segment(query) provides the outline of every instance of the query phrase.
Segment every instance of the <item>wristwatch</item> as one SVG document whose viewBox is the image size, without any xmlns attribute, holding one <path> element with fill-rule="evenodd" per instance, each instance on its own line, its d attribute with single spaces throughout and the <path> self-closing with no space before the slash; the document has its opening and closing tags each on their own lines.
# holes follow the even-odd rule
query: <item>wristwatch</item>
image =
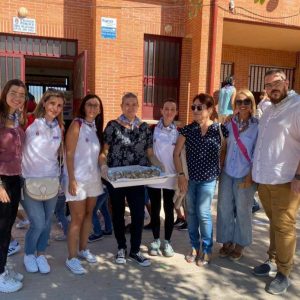
<svg viewBox="0 0 300 300">
<path fill-rule="evenodd" d="M 300 174 L 295 174 L 294 179 L 299 180 L 300 180 Z"/>
<path fill-rule="evenodd" d="M 177 173 L 177 176 L 181 176 L 185 175 L 184 172 L 181 172 Z"/>
</svg>

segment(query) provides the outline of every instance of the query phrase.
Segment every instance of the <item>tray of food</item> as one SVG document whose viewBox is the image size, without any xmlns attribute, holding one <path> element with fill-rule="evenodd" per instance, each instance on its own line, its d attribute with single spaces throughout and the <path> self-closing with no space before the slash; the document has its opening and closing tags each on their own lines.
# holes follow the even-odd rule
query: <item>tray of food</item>
<svg viewBox="0 0 300 300">
<path fill-rule="evenodd" d="M 116 188 L 121 187 L 125 187 L 143 185 L 164 183 L 170 177 L 177 176 L 174 174 L 166 174 L 162 172 L 159 168 L 152 166 L 150 167 L 135 165 L 131 166 L 117 167 L 108 168 L 108 179 L 112 186 Z"/>
</svg>

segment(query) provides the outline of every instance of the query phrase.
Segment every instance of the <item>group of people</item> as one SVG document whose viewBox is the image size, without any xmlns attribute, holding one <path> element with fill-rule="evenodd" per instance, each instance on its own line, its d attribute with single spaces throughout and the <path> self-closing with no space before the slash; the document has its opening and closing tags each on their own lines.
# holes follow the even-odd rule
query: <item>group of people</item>
<svg viewBox="0 0 300 300">
<path fill-rule="evenodd" d="M 103 131 L 104 112 L 101 100 L 97 95 L 89 94 L 82 99 L 78 114 L 65 133 L 62 114 L 65 99 L 62 92 L 50 90 L 45 93 L 32 114 L 26 115 L 26 87 L 22 81 L 10 80 L 1 91 L 0 106 L 0 292 L 13 292 L 21 289 L 23 275 L 6 267 L 7 251 L 20 199 L 29 219 L 30 226 L 25 238 L 24 265 L 28 272 L 50 273 L 50 266 L 45 255 L 51 227 L 51 219 L 58 197 L 57 179 L 61 176 L 64 195 L 70 210 L 71 219 L 67 232 L 68 256 L 65 263 L 67 268 L 75 274 L 87 273 L 80 260 L 92 263 L 98 262 L 87 246 L 88 240 L 98 240 L 99 232 L 91 233 L 92 219 L 101 197 L 107 188 L 111 204 L 113 229 L 118 248 L 115 259 L 116 264 L 125 264 L 128 258 L 146 268 L 152 262 L 140 252 L 144 221 L 145 187 L 151 201 L 151 226 L 154 240 L 149 247 L 149 254 L 171 257 L 175 254 L 171 241 L 174 224 L 174 202 L 186 195 L 186 212 L 191 249 L 185 257 L 186 262 L 204 266 L 211 262 L 213 245 L 213 228 L 211 204 L 219 178 L 216 242 L 223 244 L 218 254 L 235 261 L 242 257 L 244 248 L 252 244 L 252 208 L 254 196 L 257 189 L 264 209 L 270 221 L 270 244 L 268 260 L 253 269 L 256 276 L 277 275 L 265 288 L 272 294 L 283 294 L 290 284 L 289 276 L 293 263 L 296 241 L 295 225 L 297 212 L 300 202 L 300 96 L 293 91 L 288 91 L 289 82 L 281 70 L 273 69 L 265 74 L 265 88 L 271 104 L 261 108 L 258 121 L 254 96 L 248 89 L 236 90 L 230 80 L 220 94 L 226 100 L 226 104 L 219 102 L 222 119 L 221 124 L 212 120 L 215 109 L 215 101 L 211 95 L 203 93 L 195 96 L 192 104 L 193 122 L 178 129 L 174 121 L 179 109 L 174 99 L 166 99 L 161 108 L 161 118 L 156 126 L 150 126 L 137 117 L 138 99 L 134 93 L 123 94 L 121 105 L 122 114 L 116 119 L 109 121 Z M 155 166 L 166 174 L 176 174 L 163 183 L 116 188 L 108 181 L 109 168 L 132 165 Z M 126 202 L 131 212 L 130 247 L 127 255 L 124 214 Z M 161 199 L 165 213 L 164 240 L 160 241 L 160 221 Z M 43 182 L 46 190 L 38 198 L 33 192 L 33 185 Z M 21 200 L 21 186 L 25 197 Z M 57 192 L 50 195 L 52 189 Z"/>
</svg>

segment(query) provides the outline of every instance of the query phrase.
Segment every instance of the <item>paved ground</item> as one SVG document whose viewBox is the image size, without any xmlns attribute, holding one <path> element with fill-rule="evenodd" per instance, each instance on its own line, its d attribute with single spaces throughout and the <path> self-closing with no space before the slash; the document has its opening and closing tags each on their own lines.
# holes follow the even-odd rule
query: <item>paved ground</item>
<svg viewBox="0 0 300 300">
<path fill-rule="evenodd" d="M 270 279 L 254 277 L 251 273 L 252 267 L 266 259 L 266 251 L 268 244 L 268 224 L 264 212 L 260 211 L 254 217 L 254 244 L 245 251 L 245 255 L 240 261 L 235 263 L 225 259 L 218 258 L 217 253 L 220 247 L 218 243 L 214 245 L 214 258 L 211 264 L 204 268 L 200 268 L 195 265 L 186 263 L 183 256 L 190 250 L 187 232 L 174 231 L 173 238 L 173 245 L 176 252 L 175 256 L 171 258 L 158 257 L 152 258 L 152 265 L 147 268 L 140 267 L 133 262 L 129 262 L 125 265 L 115 265 L 113 260 L 116 249 L 116 243 L 114 237 L 108 237 L 103 240 L 90 245 L 91 251 L 97 254 L 98 264 L 87 266 L 89 273 L 83 276 L 74 275 L 67 270 L 64 264 L 67 254 L 66 242 L 57 242 L 52 240 L 48 249 L 48 256 L 51 267 L 51 273 L 47 275 L 26 273 L 22 262 L 23 254 L 19 253 L 10 258 L 10 262 L 15 266 L 17 270 L 25 275 L 24 286 L 21 291 L 8 295 L 0 294 L 0 300 L 21 300 L 50 299 L 61 300 L 128 299 L 276 299 L 300 299 L 300 246 L 297 247 L 294 270 L 291 277 L 293 284 L 283 297 L 269 295 L 264 291 L 265 285 Z M 147 245 L 152 241 L 151 232 L 144 230 L 142 251 L 147 253 Z M 14 233 L 23 246 L 24 240 L 24 230 L 14 229 Z M 58 230 L 54 223 L 52 233 Z M 300 224 L 298 221 L 298 236 L 300 228 Z M 214 216 L 215 212 L 215 200 L 214 202 Z"/>
</svg>

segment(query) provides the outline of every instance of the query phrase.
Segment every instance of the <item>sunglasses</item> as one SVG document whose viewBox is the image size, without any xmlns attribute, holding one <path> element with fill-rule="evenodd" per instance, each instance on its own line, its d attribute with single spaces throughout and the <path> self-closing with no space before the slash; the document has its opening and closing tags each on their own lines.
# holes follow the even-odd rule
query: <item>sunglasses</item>
<svg viewBox="0 0 300 300">
<path fill-rule="evenodd" d="M 250 99 L 240 100 L 242 99 L 238 99 L 236 100 L 235 101 L 236 105 L 239 106 L 243 105 L 246 106 L 250 106 L 252 102 Z"/>
<path fill-rule="evenodd" d="M 205 105 L 193 105 L 195 104 L 191 105 L 192 112 L 193 111 L 198 110 L 196 111 L 201 111 L 207 108 L 206 107 Z"/>
</svg>

